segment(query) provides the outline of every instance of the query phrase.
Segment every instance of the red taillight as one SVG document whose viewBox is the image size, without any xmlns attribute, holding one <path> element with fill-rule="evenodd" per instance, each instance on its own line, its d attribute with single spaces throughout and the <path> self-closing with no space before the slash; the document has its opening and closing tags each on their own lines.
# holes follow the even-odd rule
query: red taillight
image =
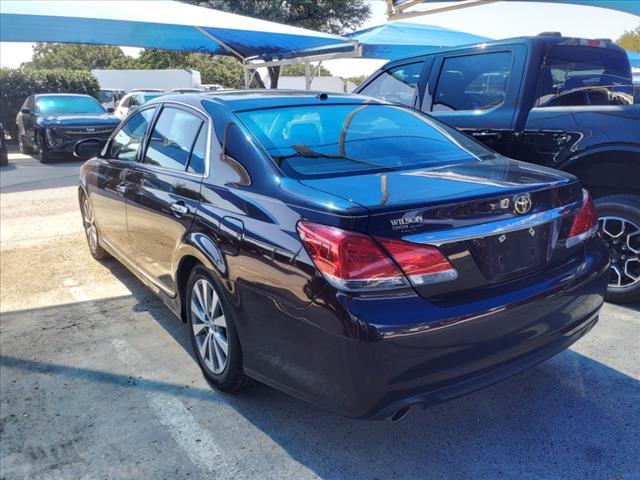
<svg viewBox="0 0 640 480">
<path fill-rule="evenodd" d="M 402 272 L 374 239 L 367 235 L 303 221 L 298 223 L 298 232 L 308 253 L 316 266 L 329 282 L 340 289 L 349 290 L 381 290 L 408 287 L 409 283 L 404 274 L 416 285 L 451 279 L 451 270 L 457 274 L 446 258 L 435 248 L 389 239 L 378 239 L 401 268 Z"/>
<path fill-rule="evenodd" d="M 364 234 L 347 231 L 334 227 L 315 224 L 308 222 L 298 222 L 298 232 L 308 253 L 316 266 L 329 282 L 339 288 L 347 290 L 375 290 L 405 287 L 409 284 L 403 275 L 372 238 Z"/>
<path fill-rule="evenodd" d="M 591 236 L 598 232 L 598 219 L 595 206 L 589 194 L 586 190 L 583 190 L 583 200 L 581 208 L 575 217 L 569 234 L 566 243 L 567 248 L 572 247 L 584 241 Z"/>
<path fill-rule="evenodd" d="M 457 272 L 448 260 L 437 247 L 421 245 L 397 240 L 379 238 L 378 241 L 382 244 L 412 283 L 416 286 L 435 283 L 457 279 Z"/>
</svg>

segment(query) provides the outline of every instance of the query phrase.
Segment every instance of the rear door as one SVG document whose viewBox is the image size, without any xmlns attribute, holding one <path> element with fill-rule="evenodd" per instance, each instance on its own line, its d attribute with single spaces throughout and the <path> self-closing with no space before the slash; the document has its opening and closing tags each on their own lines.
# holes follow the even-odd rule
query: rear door
<svg viewBox="0 0 640 480">
<path fill-rule="evenodd" d="M 435 61 L 422 104 L 422 110 L 469 134 L 489 147 L 505 155 L 510 155 L 514 141 L 514 121 L 526 57 L 526 48 L 522 44 L 506 47 L 496 47 L 488 51 L 455 53 L 442 55 Z"/>
<path fill-rule="evenodd" d="M 190 228 L 200 201 L 200 191 L 202 179 L 206 172 L 206 155 L 209 136 L 209 120 L 199 112 L 188 107 L 166 103 L 157 115 L 143 154 L 132 175 L 132 187 L 127 193 L 127 213 L 129 234 L 132 240 L 136 265 L 158 286 L 170 294 L 174 294 L 173 277 L 173 260 L 175 251 Z"/>
</svg>

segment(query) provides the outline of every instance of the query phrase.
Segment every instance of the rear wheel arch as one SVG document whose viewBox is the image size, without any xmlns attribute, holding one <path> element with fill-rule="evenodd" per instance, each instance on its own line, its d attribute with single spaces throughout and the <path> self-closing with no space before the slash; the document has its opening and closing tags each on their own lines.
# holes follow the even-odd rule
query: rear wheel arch
<svg viewBox="0 0 640 480">
<path fill-rule="evenodd" d="M 220 250 L 214 242 L 205 235 L 201 233 L 192 233 L 187 238 L 183 244 L 177 250 L 174 261 L 175 269 L 175 281 L 176 291 L 180 297 L 181 311 L 181 319 L 186 322 L 186 312 L 185 308 L 186 290 L 189 277 L 194 268 L 202 267 L 209 271 L 211 275 L 217 276 L 222 282 L 226 283 L 227 275 L 226 263 Z"/>
<path fill-rule="evenodd" d="M 182 321 L 186 323 L 187 319 L 186 310 L 186 306 L 187 286 L 190 275 L 194 268 L 203 266 L 199 259 L 192 255 L 186 254 L 180 261 L 176 274 L 176 281 L 177 291 L 180 298 L 181 311 L 180 312 Z"/>
<path fill-rule="evenodd" d="M 573 158 L 563 165 L 562 169 L 577 176 L 584 187 L 588 189 L 595 198 L 611 195 L 624 194 L 640 195 L 640 187 L 636 181 L 640 176 L 640 147 L 622 146 L 617 149 L 603 148 L 587 152 Z"/>
</svg>

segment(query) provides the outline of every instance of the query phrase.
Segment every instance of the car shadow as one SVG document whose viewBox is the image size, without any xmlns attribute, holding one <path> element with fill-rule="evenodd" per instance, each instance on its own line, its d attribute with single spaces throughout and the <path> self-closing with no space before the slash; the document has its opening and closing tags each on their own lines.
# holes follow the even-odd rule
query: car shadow
<svg viewBox="0 0 640 480">
<path fill-rule="evenodd" d="M 637 455 L 640 445 L 640 381 L 581 354 L 568 350 L 537 367 L 499 384 L 472 394 L 428 409 L 415 408 L 398 423 L 351 420 L 327 412 L 259 383 L 240 395 L 224 395 L 224 399 L 254 425 L 267 434 L 294 458 L 323 478 L 399 478 L 450 477 L 497 478 L 488 472 L 502 472 L 505 476 L 523 478 L 577 478 L 640 475 L 640 460 Z M 159 324 L 193 357 L 187 331 L 159 300 L 149 302 L 150 291 L 117 262 L 112 260 L 108 267 L 128 288 Z"/>
<path fill-rule="evenodd" d="M 351 420 L 329 413 L 259 383 L 239 395 L 215 394 L 204 389 L 185 389 L 169 383 L 140 379 L 135 388 L 152 390 L 203 402 L 213 409 L 223 401 L 267 435 L 292 458 L 321 478 L 342 479 L 500 478 L 640 478 L 640 401 L 640 382 L 632 377 L 581 354 L 568 350 L 539 366 L 497 385 L 425 410 L 416 407 L 400 422 Z M 134 311 L 146 311 L 189 355 L 193 357 L 186 329 L 148 289 L 114 259 L 103 263 L 131 292 L 135 300 Z M 78 376 L 100 382 L 126 384 L 126 377 L 78 368 L 65 367 L 10 357 L 2 357 L 2 365 L 34 371 L 46 369 L 55 375 Z M 92 303 L 105 303 L 101 308 L 110 310 L 110 300 L 99 300 Z M 589 335 L 597 335 L 597 328 Z M 71 308 L 67 306 L 47 309 Z"/>
</svg>

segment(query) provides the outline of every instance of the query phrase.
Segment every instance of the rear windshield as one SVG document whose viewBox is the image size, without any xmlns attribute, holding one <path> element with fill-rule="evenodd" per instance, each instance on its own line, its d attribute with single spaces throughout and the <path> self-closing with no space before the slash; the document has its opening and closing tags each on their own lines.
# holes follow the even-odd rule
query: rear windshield
<svg viewBox="0 0 640 480">
<path fill-rule="evenodd" d="M 626 53 L 606 48 L 565 45 L 557 45 L 549 47 L 542 72 L 540 81 L 537 105 L 541 107 L 563 106 L 600 105 L 624 105 L 633 103 L 633 91 L 631 73 Z"/>
<path fill-rule="evenodd" d="M 99 114 L 107 112 L 93 97 L 75 96 L 61 96 L 51 96 L 39 97 L 37 100 L 37 113 L 48 115 L 71 114 L 76 114 L 80 113 L 87 114 Z"/>
<path fill-rule="evenodd" d="M 237 113 L 242 122 L 247 126 L 286 175 L 295 178 L 310 178 L 437 166 L 445 164 L 478 161 L 485 158 L 494 158 L 495 154 L 468 137 L 415 111 L 401 107 L 386 105 L 317 105 L 245 111 Z"/>
</svg>

